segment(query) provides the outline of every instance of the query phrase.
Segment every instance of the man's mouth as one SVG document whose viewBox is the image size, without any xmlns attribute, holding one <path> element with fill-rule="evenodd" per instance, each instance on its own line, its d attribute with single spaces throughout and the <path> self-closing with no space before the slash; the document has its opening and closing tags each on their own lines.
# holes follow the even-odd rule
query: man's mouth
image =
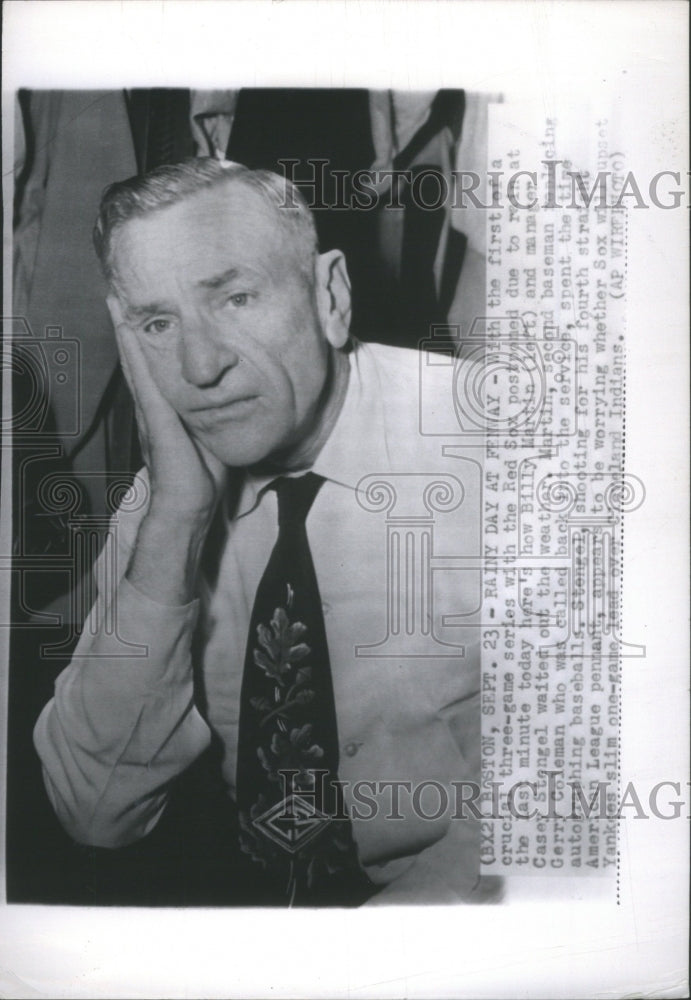
<svg viewBox="0 0 691 1000">
<path fill-rule="evenodd" d="M 234 397 L 216 402 L 206 402 L 200 406 L 191 408 L 189 412 L 196 413 L 213 413 L 219 411 L 228 409 L 245 404 L 252 400 L 256 399 L 256 395 L 252 394 L 245 395 Z"/>
<path fill-rule="evenodd" d="M 257 398 L 257 395 L 246 395 L 210 404 L 208 403 L 203 406 L 189 411 L 195 424 L 217 423 L 227 419 L 232 419 L 241 417 L 252 408 Z"/>
</svg>

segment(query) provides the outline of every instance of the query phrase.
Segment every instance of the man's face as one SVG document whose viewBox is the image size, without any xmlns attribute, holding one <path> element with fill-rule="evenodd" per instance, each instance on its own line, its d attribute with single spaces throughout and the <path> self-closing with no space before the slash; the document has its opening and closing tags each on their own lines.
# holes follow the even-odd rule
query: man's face
<svg viewBox="0 0 691 1000">
<path fill-rule="evenodd" d="M 228 466 L 245 466 L 294 447 L 313 431 L 328 373 L 330 347 L 322 330 L 314 290 L 303 272 L 286 231 L 277 222 L 275 212 L 255 191 L 237 182 L 199 192 L 182 202 L 125 224 L 113 239 L 113 259 L 118 293 L 128 324 L 136 331 L 147 357 L 152 377 L 164 398 L 173 406 L 192 435 Z"/>
</svg>

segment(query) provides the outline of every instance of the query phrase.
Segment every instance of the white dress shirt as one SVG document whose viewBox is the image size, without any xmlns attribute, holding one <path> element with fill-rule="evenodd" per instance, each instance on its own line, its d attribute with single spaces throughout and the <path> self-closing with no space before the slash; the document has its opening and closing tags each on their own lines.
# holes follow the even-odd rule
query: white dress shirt
<svg viewBox="0 0 691 1000">
<path fill-rule="evenodd" d="M 421 433 L 421 406 L 452 409 L 451 365 L 426 365 L 424 353 L 358 343 L 350 354 L 349 388 L 337 423 L 311 469 L 326 479 L 305 522 L 320 589 L 332 669 L 340 748 L 339 774 L 362 862 L 373 881 L 387 887 L 374 901 L 454 901 L 471 899 L 479 874 L 479 822 L 452 817 L 459 798 L 453 782 L 479 780 L 479 572 L 461 562 L 480 553 L 480 463 L 472 451 L 443 455 L 441 446 L 455 441 Z M 241 683 L 249 622 L 256 589 L 277 536 L 277 500 L 268 478 L 238 473 L 238 487 L 223 523 L 223 537 L 208 546 L 215 565 L 195 602 L 183 607 L 161 606 L 137 591 L 124 576 L 147 503 L 125 502 L 113 521 L 114 559 L 101 554 L 97 568 L 100 594 L 69 666 L 57 680 L 54 699 L 43 710 L 35 730 L 35 743 L 43 763 L 47 792 L 63 825 L 78 842 L 117 847 L 144 836 L 154 826 L 166 804 L 166 786 L 206 748 L 213 730 L 223 745 L 223 772 L 230 794 L 234 794 Z M 194 691 L 192 652 L 200 658 L 202 690 Z M 399 782 L 397 808 L 392 808 L 393 787 L 385 782 Z M 442 812 L 440 785 L 448 791 L 449 807 Z M 409 789 L 422 789 L 415 804 Z"/>
</svg>

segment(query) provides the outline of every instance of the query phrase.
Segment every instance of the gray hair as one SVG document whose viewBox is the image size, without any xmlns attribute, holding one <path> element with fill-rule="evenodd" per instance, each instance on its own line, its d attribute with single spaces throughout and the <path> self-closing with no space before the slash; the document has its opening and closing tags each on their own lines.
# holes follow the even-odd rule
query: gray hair
<svg viewBox="0 0 691 1000">
<path fill-rule="evenodd" d="M 276 220 L 293 242 L 300 266 L 309 281 L 313 280 L 315 258 L 318 252 L 318 241 L 314 221 L 308 205 L 296 187 L 287 178 L 267 170 L 253 170 L 243 165 L 210 157 L 192 157 L 178 163 L 159 167 L 144 175 L 111 184 L 104 191 L 93 233 L 95 250 L 107 281 L 112 285 L 115 278 L 112 263 L 112 242 L 114 234 L 132 218 L 140 218 L 182 201 L 190 195 L 228 183 L 240 183 L 257 192 L 276 213 Z"/>
</svg>

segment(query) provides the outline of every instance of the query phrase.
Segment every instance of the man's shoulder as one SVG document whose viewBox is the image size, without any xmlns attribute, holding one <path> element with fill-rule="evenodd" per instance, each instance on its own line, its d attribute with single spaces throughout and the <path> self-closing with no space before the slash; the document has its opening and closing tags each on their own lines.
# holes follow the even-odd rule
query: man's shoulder
<svg viewBox="0 0 691 1000">
<path fill-rule="evenodd" d="M 420 353 L 415 350 L 369 342 L 360 344 L 356 348 L 357 363 L 363 381 L 372 386 L 385 410 L 404 406 L 408 408 L 419 396 Z"/>
<path fill-rule="evenodd" d="M 434 418 L 441 414 L 453 433 L 454 409 L 454 359 L 452 355 L 445 355 L 372 343 L 362 344 L 358 366 L 366 386 L 365 398 L 370 405 L 376 400 L 381 422 L 372 425 L 373 434 L 381 427 L 384 443 L 384 450 L 391 467 L 439 465 L 441 460 L 440 440 Z"/>
<path fill-rule="evenodd" d="M 390 346 L 376 343 L 359 344 L 360 359 L 359 364 L 368 379 L 376 381 L 379 397 L 386 411 L 415 414 L 419 417 L 423 409 L 431 405 L 453 405 L 455 362 L 453 354 L 432 353 L 422 350 Z"/>
<path fill-rule="evenodd" d="M 418 373 L 420 361 L 420 351 L 413 349 L 388 345 L 375 342 L 358 342 L 355 349 L 363 355 L 369 356 L 371 363 L 380 368 L 394 373 L 409 374 Z"/>
</svg>

